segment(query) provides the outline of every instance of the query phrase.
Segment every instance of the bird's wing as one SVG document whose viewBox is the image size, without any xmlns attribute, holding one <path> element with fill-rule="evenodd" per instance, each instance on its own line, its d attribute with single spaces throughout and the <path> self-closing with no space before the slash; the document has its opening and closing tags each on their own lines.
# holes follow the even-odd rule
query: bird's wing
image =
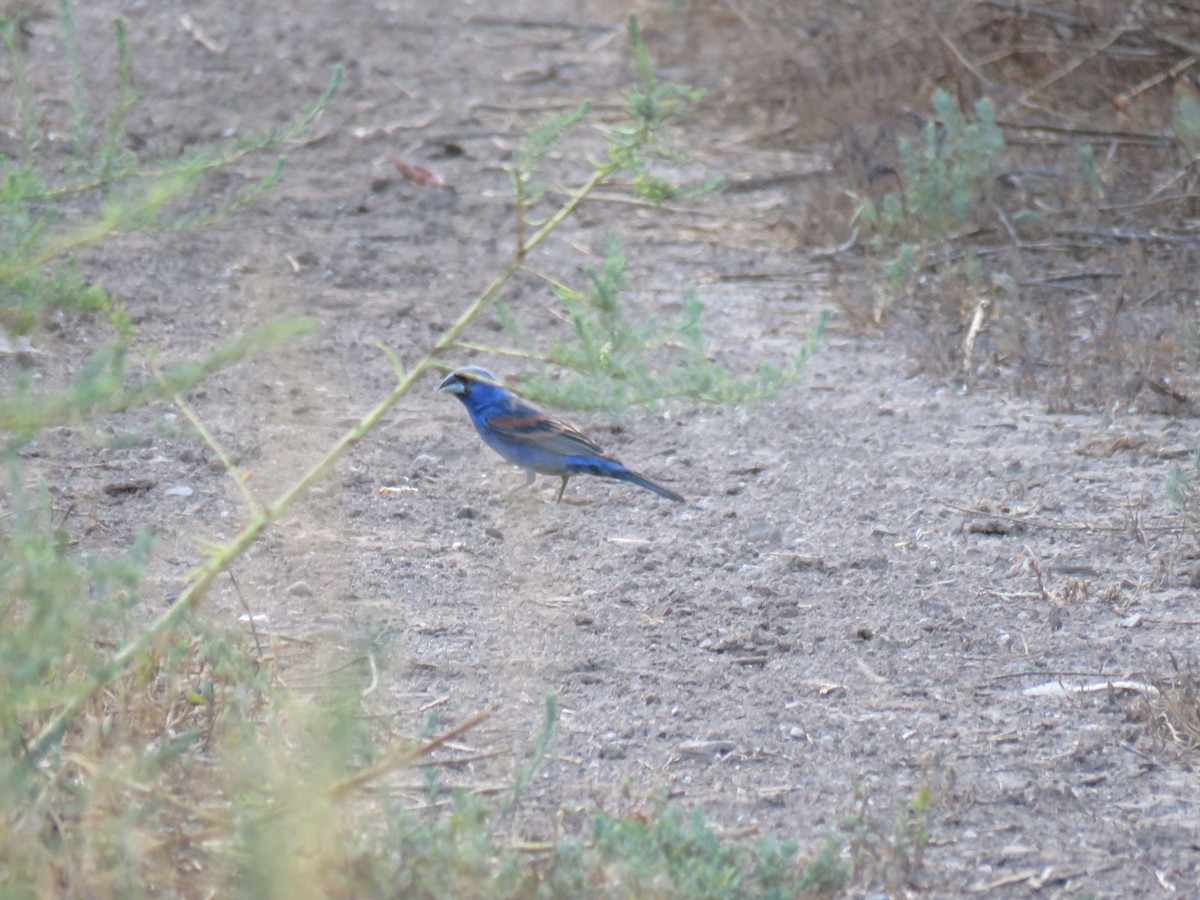
<svg viewBox="0 0 1200 900">
<path fill-rule="evenodd" d="M 496 433 L 512 441 L 533 446 L 545 451 L 570 456 L 584 455 L 604 458 L 605 454 L 597 444 L 566 422 L 522 404 L 510 414 L 500 414 L 489 417 L 487 424 Z"/>
</svg>

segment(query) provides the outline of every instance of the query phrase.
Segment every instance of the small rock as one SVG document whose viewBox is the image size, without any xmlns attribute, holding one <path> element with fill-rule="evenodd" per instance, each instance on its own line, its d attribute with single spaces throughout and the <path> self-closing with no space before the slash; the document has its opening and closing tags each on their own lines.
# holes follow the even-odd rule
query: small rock
<svg viewBox="0 0 1200 900">
<path fill-rule="evenodd" d="M 688 740 L 680 743 L 677 748 L 680 753 L 690 756 L 705 757 L 718 757 L 728 755 L 736 749 L 736 743 L 731 740 Z"/>
<path fill-rule="evenodd" d="M 156 482 L 147 478 L 142 478 L 123 482 L 110 483 L 104 486 L 103 490 L 106 495 L 113 497 L 125 495 L 145 493 L 155 487 Z"/>
<path fill-rule="evenodd" d="M 746 532 L 747 539 L 754 542 L 778 544 L 782 538 L 782 534 L 779 528 L 768 521 L 762 519 L 751 522 L 748 526 Z"/>
<path fill-rule="evenodd" d="M 1023 523 L 1015 522 L 1010 520 L 994 518 L 977 519 L 968 523 L 966 527 L 967 533 L 973 534 L 1007 536 L 1023 533 L 1026 529 Z"/>
<path fill-rule="evenodd" d="M 789 572 L 812 570 L 823 574 L 835 572 L 838 566 L 826 562 L 822 557 L 796 555 L 788 558 L 784 568 Z"/>
<path fill-rule="evenodd" d="M 164 492 L 165 496 L 172 497 L 190 497 L 194 492 L 190 486 L 183 485 L 167 488 Z"/>
<path fill-rule="evenodd" d="M 313 597 L 314 591 L 311 585 L 305 581 L 299 580 L 290 585 L 286 590 L 286 595 L 294 597 Z"/>
</svg>

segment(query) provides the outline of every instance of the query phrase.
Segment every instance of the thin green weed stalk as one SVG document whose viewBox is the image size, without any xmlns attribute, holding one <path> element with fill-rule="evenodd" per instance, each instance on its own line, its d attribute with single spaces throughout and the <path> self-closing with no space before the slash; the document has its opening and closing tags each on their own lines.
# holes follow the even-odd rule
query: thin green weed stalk
<svg viewBox="0 0 1200 900">
<path fill-rule="evenodd" d="M 681 313 L 665 323 L 634 310 L 624 299 L 629 285 L 628 264 L 618 235 L 608 234 L 600 266 L 583 268 L 581 288 L 528 268 L 550 286 L 572 331 L 566 339 L 533 340 L 500 296 L 495 301 L 495 313 L 514 343 L 508 346 L 489 346 L 461 340 L 454 345 L 459 349 L 489 353 L 529 362 L 535 370 L 520 377 L 517 387 L 531 397 L 558 408 L 603 410 L 615 415 L 631 405 L 651 406 L 671 397 L 716 404 L 765 399 L 798 382 L 823 333 L 827 318 L 823 312 L 791 355 L 781 360 L 764 360 L 753 373 L 734 373 L 713 357 L 702 325 L 704 306 L 695 288 L 684 289 Z M 629 36 L 637 82 L 625 92 L 627 121 L 607 129 L 607 156 L 593 163 L 593 178 L 621 174 L 631 194 L 654 203 L 700 195 L 714 188 L 720 179 L 708 178 L 692 183 L 676 183 L 655 168 L 655 162 L 676 163 L 687 159 L 675 141 L 673 126 L 705 92 L 656 77 L 635 18 L 630 17 Z M 586 101 L 575 109 L 550 118 L 532 131 L 516 150 L 509 172 L 515 194 L 517 257 L 524 260 L 526 234 L 549 220 L 537 210 L 554 192 L 538 178 L 539 163 L 564 135 L 586 119 L 592 106 Z"/>
<path fill-rule="evenodd" d="M 44 397 L 31 379 L 0 399 L 14 486 L 8 493 L 30 511 L 4 519 L 2 574 L 10 585 L 50 585 L 52 598 L 24 586 L 6 593 L 1 609 L 20 645 L 6 645 L 0 678 L 20 686 L 0 708 L 6 756 L 0 776 L 0 865 L 12 893 L 35 893 L 46 877 L 63 893 L 231 892 L 239 895 L 634 896 L 609 873 L 624 872 L 658 896 L 787 896 L 796 872 L 791 848 L 765 844 L 749 853 L 721 839 L 696 816 L 664 809 L 648 819 L 598 819 L 590 835 L 532 858 L 505 838 L 502 826 L 529 789 L 533 774 L 554 761 L 549 749 L 557 707 L 551 697 L 528 764 L 516 769 L 508 800 L 496 804 L 424 776 L 430 807 L 421 815 L 402 807 L 396 781 L 489 717 L 487 709 L 420 741 L 394 734 L 363 713 L 368 675 L 335 679 L 325 703 L 303 701 L 275 681 L 278 650 L 250 629 L 220 629 L 193 615 L 208 592 L 262 536 L 426 375 L 463 349 L 462 336 L 539 246 L 603 183 L 619 178 L 640 194 L 664 197 L 671 182 L 653 166 L 667 145 L 662 133 L 697 93 L 654 77 L 634 18 L 629 21 L 639 83 L 629 93 L 628 122 L 606 133 L 602 152 L 577 188 L 543 192 L 533 177 L 515 184 L 519 220 L 513 256 L 421 357 L 407 367 L 387 349 L 397 385 L 275 498 L 259 499 L 245 487 L 245 477 L 190 406 L 183 394 L 211 371 L 279 336 L 273 332 L 232 344 L 199 362 L 160 374 L 147 386 L 127 386 L 123 373 L 135 334 L 113 297 L 95 294 L 99 314 L 112 315 L 117 340 L 82 367 L 86 378 Z M 149 623 L 120 613 L 137 599 L 148 541 L 114 562 L 86 561 L 73 547 L 69 518 L 43 491 L 21 496 L 19 448 L 51 424 L 88 420 L 169 395 L 223 463 L 244 506 L 244 523 L 232 539 L 207 545 L 204 557 L 167 608 Z M 37 141 L 31 139 L 29 160 L 3 161 L 17 188 L 5 201 L 20 212 L 0 261 L 0 280 L 39 275 L 78 248 L 130 227 L 203 227 L 236 209 L 245 193 L 188 212 L 173 205 L 211 168 L 272 145 L 284 132 L 274 132 L 221 150 L 195 153 L 176 171 L 102 150 L 60 183 L 36 171 Z M 664 337 L 635 329 L 618 302 L 625 268 L 615 244 L 611 258 L 572 301 L 582 329 L 619 336 L 627 348 L 699 354 L 702 345 L 697 301 Z M 59 205 L 112 180 L 136 182 L 131 194 L 105 189 L 112 202 L 85 225 L 63 226 Z M 536 136 L 522 165 L 531 165 L 578 119 L 569 115 Z M 329 101 L 328 93 L 298 121 L 301 128 Z M 81 132 L 107 143 L 112 117 L 107 127 Z M 603 355 L 593 341 L 585 364 L 596 365 Z M 623 363 L 640 380 L 639 362 Z"/>
<path fill-rule="evenodd" d="M 161 838 L 190 820 L 180 811 L 197 747 L 210 747 L 215 735 L 252 718 L 260 704 L 261 684 L 240 640 L 190 622 L 114 665 L 113 658 L 144 629 L 143 573 L 153 548 L 151 533 L 143 529 L 125 550 L 102 556 L 80 549 L 74 508 L 26 461 L 29 444 L 55 425 L 82 423 L 190 389 L 216 370 L 311 328 L 304 320 L 273 323 L 151 377 L 129 378 L 129 361 L 142 355 L 136 331 L 117 296 L 85 277 L 73 254 L 119 234 L 206 227 L 238 210 L 273 184 L 282 166 L 277 159 L 248 188 L 225 196 L 214 194 L 206 175 L 303 133 L 331 99 L 341 72 L 335 71 L 328 90 L 291 125 L 220 147 L 197 147 L 180 159 L 143 159 L 126 149 L 125 116 L 132 103 L 132 60 L 123 24 L 116 21 L 117 87 L 108 115 L 99 120 L 80 62 L 71 5 L 64 0 L 59 7 L 63 68 L 69 94 L 70 153 L 51 153 L 16 20 L 0 16 L 0 28 L 16 104 L 17 140 L 12 155 L 0 156 L 0 338 L 6 345 L 0 394 L 0 452 L 5 478 L 0 490 L 0 856 L 0 891 L 15 895 L 43 892 L 135 896 L 146 892 L 147 876 L 171 868 L 161 853 L 174 844 Z M 76 363 L 71 381 L 47 388 L 32 360 L 48 323 L 63 317 L 93 321 L 102 344 Z M 73 703 L 70 744 L 37 741 L 47 723 Z M 99 680 L 107 689 L 81 696 L 81 687 Z"/>
</svg>

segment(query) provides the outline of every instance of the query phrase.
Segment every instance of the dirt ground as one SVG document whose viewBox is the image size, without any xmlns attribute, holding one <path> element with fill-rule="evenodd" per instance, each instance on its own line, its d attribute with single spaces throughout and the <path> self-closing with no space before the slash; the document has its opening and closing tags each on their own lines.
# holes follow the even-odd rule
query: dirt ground
<svg viewBox="0 0 1200 900">
<path fill-rule="evenodd" d="M 918 375 L 910 348 L 845 321 L 826 264 L 775 239 L 779 217 L 795 210 L 804 179 L 778 176 L 821 170 L 814 150 L 763 151 L 705 127 L 702 113 L 686 137 L 701 164 L 741 182 L 689 208 L 650 209 L 610 189 L 530 261 L 538 270 L 575 282 L 615 229 L 630 255 L 634 307 L 669 315 L 696 284 L 716 356 L 735 369 L 789 353 L 825 307 L 834 315 L 804 384 L 758 406 L 707 408 L 680 402 L 622 417 L 572 416 L 619 458 L 688 497 L 681 507 L 629 486 L 580 477 L 556 505 L 548 478 L 538 492 L 507 494 L 522 478 L 479 443 L 461 407 L 429 379 L 236 569 L 242 593 L 267 630 L 288 640 L 282 679 L 318 688 L 321 666 L 375 664 L 378 682 L 363 705 L 414 732 L 432 715 L 448 726 L 484 708 L 495 712 L 466 742 L 489 755 L 446 776 L 452 786 L 502 788 L 529 753 L 549 690 L 563 707 L 551 749 L 559 757 L 536 778 L 517 824 L 534 838 L 556 814 L 571 828 L 597 808 L 628 813 L 662 796 L 699 810 L 725 833 L 793 838 L 814 853 L 865 789 L 870 817 L 888 828 L 923 785 L 931 790 L 930 845 L 912 891 L 928 896 L 1195 896 L 1200 894 L 1200 806 L 1195 757 L 1179 751 L 1152 724 L 1144 682 L 1197 660 L 1197 609 L 1189 542 L 1166 501 L 1166 469 L 1195 444 L 1195 421 L 1120 412 L 1048 413 L 1049 404 Z M 112 77 L 111 17 L 125 17 L 140 92 L 129 132 L 153 154 L 284 124 L 322 91 L 336 62 L 346 66 L 342 87 L 307 141 L 293 147 L 282 183 L 250 209 L 202 234 L 129 239 L 82 258 L 82 270 L 122 298 L 160 362 L 182 361 L 279 314 L 313 315 L 319 324 L 309 338 L 213 378 L 191 397 L 200 416 L 246 468 L 258 496 L 273 497 L 393 386 L 380 341 L 411 361 L 494 275 L 513 245 L 506 159 L 523 133 L 544 114 L 593 97 L 602 121 L 613 121 L 629 71 L 621 8 L 609 3 L 432 4 L 409 0 L 332 4 L 294 0 L 273 13 L 229 0 L 77 3 L 77 28 L 99 84 Z M 29 458 L 74 510 L 84 548 L 124 547 L 146 523 L 158 533 L 145 602 L 156 612 L 200 558 L 197 539 L 230 537 L 243 519 L 237 492 L 211 453 L 186 438 L 180 413 L 163 404 L 41 439 Z M 684 42 L 662 10 L 649 18 L 648 44 L 670 78 L 704 84 L 719 78 L 720 48 Z M 505 294 L 530 333 L 566 337 L 549 289 L 527 276 Z M 37 364 L 51 381 L 77 366 L 92 326 L 69 322 L 45 338 Z M 438 171 L 446 187 L 417 186 L 398 177 L 390 153 Z M 228 582 L 204 606 L 204 615 L 235 620 L 244 609 Z M 31 53 L 48 52 L 54 22 L 34 23 Z M 514 371 L 503 358 L 464 355 L 451 361 Z M 494 344 L 499 326 L 485 317 L 468 336 Z M 586 130 L 571 147 L 599 150 L 599 137 Z M 141 493 L 105 490 L 141 478 L 150 483 Z M 585 158 L 566 153 L 564 171 L 586 172 Z"/>
</svg>

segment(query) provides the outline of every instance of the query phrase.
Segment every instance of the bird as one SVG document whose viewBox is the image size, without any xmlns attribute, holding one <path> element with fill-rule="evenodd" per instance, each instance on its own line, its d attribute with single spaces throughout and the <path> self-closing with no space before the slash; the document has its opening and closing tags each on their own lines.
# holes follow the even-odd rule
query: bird
<svg viewBox="0 0 1200 900">
<path fill-rule="evenodd" d="M 681 495 L 628 468 L 616 459 L 605 454 L 596 443 L 570 424 L 540 409 L 506 388 L 487 370 L 477 366 L 466 366 L 454 370 L 445 377 L 438 388 L 456 396 L 463 403 L 479 435 L 488 446 L 507 461 L 525 470 L 527 478 L 525 488 L 533 484 L 537 474 L 556 475 L 562 479 L 555 501 L 560 503 L 570 477 L 577 474 L 587 474 L 631 483 L 678 503 L 686 502 Z"/>
</svg>

